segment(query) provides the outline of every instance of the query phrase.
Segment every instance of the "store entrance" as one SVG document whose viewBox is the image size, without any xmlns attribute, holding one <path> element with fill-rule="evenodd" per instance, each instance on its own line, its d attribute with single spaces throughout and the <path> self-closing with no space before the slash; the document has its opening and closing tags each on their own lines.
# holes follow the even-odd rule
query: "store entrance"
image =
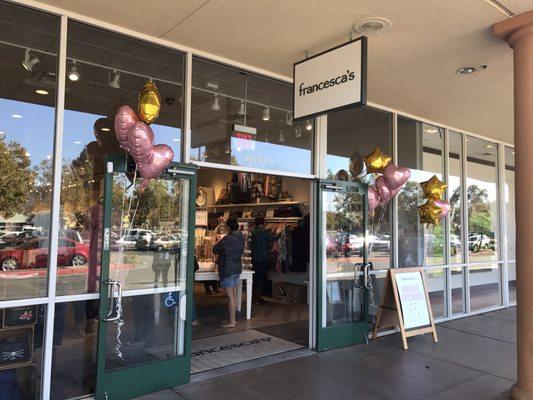
<svg viewBox="0 0 533 400">
<path fill-rule="evenodd" d="M 309 180 L 252 173 L 240 173 L 201 167 L 198 173 L 195 255 L 197 262 L 194 296 L 196 318 L 193 322 L 191 357 L 191 374 L 199 373 L 269 356 L 282 354 L 309 346 L 309 302 L 310 234 L 309 217 L 311 184 Z M 229 299 L 225 283 L 220 281 L 220 260 L 217 255 L 217 244 L 231 232 L 228 220 L 237 220 L 239 235 L 244 236 L 244 247 L 241 257 L 242 272 L 236 284 L 237 316 L 236 325 L 231 324 L 228 306 Z"/>
</svg>

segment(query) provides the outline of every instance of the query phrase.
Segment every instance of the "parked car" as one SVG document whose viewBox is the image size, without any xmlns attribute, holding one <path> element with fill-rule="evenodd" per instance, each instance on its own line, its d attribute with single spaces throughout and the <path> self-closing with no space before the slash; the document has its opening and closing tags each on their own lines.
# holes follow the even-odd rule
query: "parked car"
<svg viewBox="0 0 533 400">
<path fill-rule="evenodd" d="M 32 239 L 16 247 L 0 250 L 0 266 L 3 271 L 11 271 L 19 269 L 40 268 L 46 268 L 48 264 L 49 239 L 45 237 Z M 86 264 L 89 257 L 89 249 L 88 245 L 64 238 L 58 239 L 58 266 L 80 266 Z"/>
<path fill-rule="evenodd" d="M 490 248 L 490 239 L 487 235 L 483 234 L 478 234 L 474 235 L 469 236 L 469 250 L 473 252 L 477 252 L 481 250 L 481 249 L 485 249 L 485 250 Z"/>
<path fill-rule="evenodd" d="M 170 235 L 153 236 L 149 243 L 149 249 L 155 251 L 168 250 L 173 249 L 179 246 L 181 242 L 181 240 L 177 235 L 173 235 L 169 234 Z"/>
</svg>

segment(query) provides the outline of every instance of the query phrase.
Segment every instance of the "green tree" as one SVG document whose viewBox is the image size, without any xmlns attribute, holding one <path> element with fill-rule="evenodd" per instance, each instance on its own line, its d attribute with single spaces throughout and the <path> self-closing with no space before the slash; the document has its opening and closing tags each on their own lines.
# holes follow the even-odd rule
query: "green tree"
<svg viewBox="0 0 533 400">
<path fill-rule="evenodd" d="M 33 188 L 36 174 L 32 171 L 30 159 L 26 149 L 17 142 L 11 142 L 6 144 L 5 140 L 0 140 L 0 213 L 4 218 L 8 218 L 17 213 L 24 212 L 31 192 Z"/>
</svg>

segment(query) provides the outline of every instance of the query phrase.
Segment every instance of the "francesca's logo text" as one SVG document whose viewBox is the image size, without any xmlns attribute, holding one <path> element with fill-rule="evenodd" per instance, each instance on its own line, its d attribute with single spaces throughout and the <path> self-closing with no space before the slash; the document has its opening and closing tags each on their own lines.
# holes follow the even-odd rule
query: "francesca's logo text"
<svg viewBox="0 0 533 400">
<path fill-rule="evenodd" d="M 307 94 L 311 94 L 315 92 L 320 91 L 327 88 L 343 84 L 347 82 L 355 79 L 355 72 L 347 70 L 346 73 L 330 79 L 314 84 L 305 87 L 305 82 L 302 82 L 299 87 L 299 96 L 303 96 Z"/>
</svg>

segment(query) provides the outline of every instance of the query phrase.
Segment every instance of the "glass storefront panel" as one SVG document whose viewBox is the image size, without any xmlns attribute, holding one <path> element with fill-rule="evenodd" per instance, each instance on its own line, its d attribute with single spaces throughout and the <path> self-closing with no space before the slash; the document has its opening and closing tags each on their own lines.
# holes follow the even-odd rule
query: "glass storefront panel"
<svg viewBox="0 0 533 400">
<path fill-rule="evenodd" d="M 501 267 L 497 264 L 486 264 L 482 265 L 469 267 L 470 297 L 470 308 L 471 312 L 490 307 L 502 305 L 501 284 Z"/>
<path fill-rule="evenodd" d="M 179 162 L 182 136 L 184 60 L 184 55 L 172 50 L 75 22 L 69 22 L 67 50 L 67 70 L 64 127 L 60 233 L 64 247 L 60 245 L 61 262 L 58 267 L 57 295 L 97 292 L 101 227 L 104 164 L 107 155 L 116 154 L 126 158 L 126 152 L 119 146 L 114 129 L 114 117 L 119 106 L 126 105 L 137 111 L 139 93 L 149 78 L 158 88 L 161 98 L 161 109 L 158 117 L 150 126 L 154 134 L 154 144 L 168 144 L 174 150 L 174 160 Z M 132 180 L 138 179 L 135 173 L 135 165 L 130 163 L 130 176 Z"/>
<path fill-rule="evenodd" d="M 352 109 L 328 114 L 328 125 L 326 166 L 328 174 L 328 178 L 333 179 L 340 170 L 344 170 L 349 173 L 351 180 L 350 165 L 350 159 L 357 160 L 370 153 L 377 147 L 383 152 L 390 155 L 392 150 L 392 114 L 365 107 L 359 107 Z M 372 262 L 375 269 L 385 269 L 390 268 L 391 240 L 391 202 L 384 208 L 379 206 L 369 218 L 369 254 L 368 261 Z"/>
<path fill-rule="evenodd" d="M 57 61 L 59 18 L 5 2 L 0 2 L 0 52 L 1 56 L 0 71 L 0 301 L 45 296 L 47 292 L 48 256 L 52 186 L 51 166 L 53 162 Z"/>
<path fill-rule="evenodd" d="M 312 156 L 314 128 L 312 119 L 297 122 L 293 121 L 292 106 L 292 85 L 263 77 L 199 58 L 194 58 L 192 68 L 191 160 L 249 168 L 273 171 L 306 174 L 312 174 Z"/>
<path fill-rule="evenodd" d="M 426 280 L 428 287 L 428 293 L 434 318 L 446 317 L 446 270 L 443 268 L 432 268 L 425 271 Z"/>
<path fill-rule="evenodd" d="M 462 146 L 462 134 L 453 131 L 449 131 L 448 138 L 448 146 L 449 150 L 448 157 L 448 190 L 450 206 L 449 221 L 450 219 L 450 260 L 451 264 L 459 264 L 464 262 L 463 245 L 462 196 L 462 165 L 463 161 Z"/>
<path fill-rule="evenodd" d="M 51 399 L 58 400 L 78 398 L 94 393 L 96 382 L 96 360 L 98 317 L 98 300 L 58 303 L 55 307 L 52 374 L 51 389 Z"/>
<path fill-rule="evenodd" d="M 513 303 L 517 301 L 516 294 L 516 262 L 509 262 L 508 265 L 508 281 L 509 299 L 509 303 Z"/>
<path fill-rule="evenodd" d="M 497 145 L 492 142 L 470 136 L 467 140 L 467 192 L 468 214 L 468 237 L 469 263 L 484 261 L 497 260 L 499 256 L 498 249 L 499 244 L 498 229 L 499 224 L 498 216 L 497 154 Z"/>
<path fill-rule="evenodd" d="M 464 314 L 466 311 L 464 283 L 464 267 L 455 267 L 451 269 L 451 286 L 452 314 L 455 315 L 460 314 Z"/>
<path fill-rule="evenodd" d="M 418 207 L 425 201 L 420 183 L 429 180 L 434 176 L 443 181 L 443 160 L 442 155 L 444 130 L 435 126 L 398 116 L 398 166 L 407 167 L 411 169 L 411 177 L 397 196 L 398 208 L 398 257 L 399 267 L 409 267 L 425 265 L 444 265 L 444 224 L 428 226 L 419 222 Z"/>
</svg>

